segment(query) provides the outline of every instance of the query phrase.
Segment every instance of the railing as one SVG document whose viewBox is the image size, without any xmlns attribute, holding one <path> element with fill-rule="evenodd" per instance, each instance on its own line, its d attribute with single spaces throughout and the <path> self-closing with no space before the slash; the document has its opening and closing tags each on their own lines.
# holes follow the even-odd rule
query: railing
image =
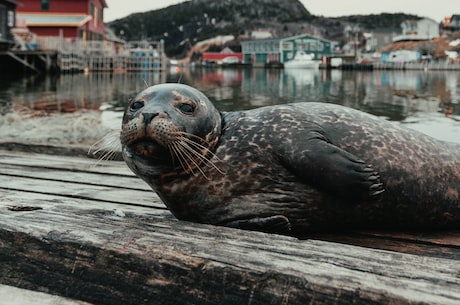
<svg viewBox="0 0 460 305">
<path fill-rule="evenodd" d="M 117 49 L 115 43 L 107 41 L 93 41 L 71 40 L 58 37 L 37 37 L 37 41 L 42 50 L 58 51 L 58 62 L 57 64 L 62 72 L 87 71 L 115 71 L 120 72 L 149 70 L 154 71 L 164 70 L 166 63 L 166 59 L 161 42 L 156 44 L 156 56 L 132 56 L 127 48 L 121 47 Z"/>
<path fill-rule="evenodd" d="M 379 70 L 460 70 L 460 63 L 454 63 L 447 61 L 436 61 L 432 62 L 408 63 L 374 63 L 373 65 L 374 69 Z"/>
</svg>

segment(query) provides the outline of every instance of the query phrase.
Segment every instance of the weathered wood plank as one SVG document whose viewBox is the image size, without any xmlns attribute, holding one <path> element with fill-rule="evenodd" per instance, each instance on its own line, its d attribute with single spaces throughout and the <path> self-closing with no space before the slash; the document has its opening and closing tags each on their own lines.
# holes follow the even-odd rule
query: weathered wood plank
<svg viewBox="0 0 460 305">
<path fill-rule="evenodd" d="M 120 203 L 121 204 L 160 208 L 165 209 L 164 205 L 154 193 L 153 191 L 139 191 L 127 189 L 120 187 L 101 186 L 97 185 L 67 182 L 63 181 L 52 181 L 26 177 L 15 177 L 12 180 L 12 176 L 0 174 L 0 179 L 3 180 L 0 186 L 0 189 L 18 190 L 37 193 L 55 195 L 61 197 L 68 197 L 84 199 L 90 199 L 99 201 Z M 108 179 L 117 179 L 112 177 L 105 176 L 100 178 L 102 182 Z"/>
<path fill-rule="evenodd" d="M 89 184 L 100 186 L 113 186 L 119 188 L 150 191 L 150 187 L 145 184 L 142 180 L 135 178 L 122 162 L 101 162 L 104 166 L 94 171 L 96 161 L 89 159 L 76 158 L 65 156 L 56 156 L 37 154 L 32 154 L 0 151 L 0 164 L 2 164 L 1 172 L 13 176 L 12 180 L 17 180 L 17 177 L 27 177 L 45 180 Z M 460 243 L 460 232 L 432 232 L 405 234 L 393 232 L 343 232 L 339 235 L 335 234 L 313 235 L 314 238 L 357 245 L 410 253 L 421 253 L 428 255 L 442 257 L 450 256 L 457 258 L 460 251 L 457 247 Z M 153 207 L 165 208 L 154 194 L 154 200 Z M 146 194 L 131 193 L 130 198 L 144 198 Z M 446 248 L 428 247 L 437 244 L 441 245 L 446 244 Z M 105 176 L 93 175 L 93 173 L 100 173 Z M 28 189 L 28 191 L 38 191 L 35 189 Z M 112 174 L 113 170 L 119 174 Z M 58 195 L 66 195 L 58 192 Z M 438 242 L 433 241 L 437 238 Z"/>
<path fill-rule="evenodd" d="M 443 246 L 447 246 L 451 247 L 460 248 L 460 231 L 435 231 L 413 232 L 366 232 L 366 234 L 372 236 L 380 238 L 390 238 L 394 240 L 405 241 L 410 240 L 429 245 Z"/>
<path fill-rule="evenodd" d="M 434 232 L 424 232 L 422 236 L 421 233 L 412 233 L 386 232 L 382 233 L 369 231 L 356 232 L 350 231 L 351 232 L 331 233 L 324 233 L 310 234 L 310 238 L 365 247 L 396 251 L 397 252 L 427 256 L 460 260 L 460 248 L 458 245 L 460 232 L 456 231 Z"/>
<path fill-rule="evenodd" d="M 452 232 L 447 241 L 443 235 L 370 232 L 353 232 L 314 237 L 370 247 L 378 247 L 417 254 L 409 255 L 316 240 L 299 240 L 288 237 L 209 226 L 178 221 L 170 214 L 147 187 L 137 185 L 137 181 L 122 162 L 103 162 L 104 166 L 94 167 L 94 160 L 66 157 L 0 151 L 0 275 L 0 283 L 57 294 L 98 304 L 217 304 L 249 303 L 254 304 L 348 304 L 352 303 L 373 304 L 460 304 L 460 267 L 458 263 L 460 249 L 456 242 L 460 232 Z M 23 212 L 12 206 L 34 207 L 39 209 Z M 424 254 L 441 257 L 428 257 Z"/>
<path fill-rule="evenodd" d="M 137 190 L 152 192 L 152 189 L 141 179 L 135 176 L 119 175 L 108 173 L 101 173 L 95 174 L 91 172 L 79 171 L 75 171 L 63 169 L 44 167 L 35 167 L 20 165 L 2 164 L 1 173 L 8 176 L 17 177 L 26 177 L 45 180 L 56 181 L 69 182 L 102 186 L 106 186 Z"/>
<path fill-rule="evenodd" d="M 37 154 L 31 154 L 0 151 L 0 163 L 2 167 L 0 171 L 14 177 L 13 181 L 18 179 L 15 177 L 27 177 L 45 180 L 78 183 L 100 186 L 112 186 L 118 188 L 151 191 L 149 187 L 140 179 L 136 178 L 126 167 L 123 162 L 102 161 L 103 167 L 95 166 L 95 161 L 91 159 L 77 158 L 65 156 L 56 156 Z M 454 232 L 444 232 L 404 233 L 396 232 L 343 232 L 339 234 L 326 234 L 312 235 L 313 238 L 362 246 L 391 250 L 408 253 L 428 255 L 432 256 L 458 258 L 460 254 L 460 231 Z M 129 200 L 137 198 L 143 201 L 148 194 L 130 192 Z M 152 207 L 165 208 L 156 195 L 152 195 L 154 199 Z M 61 194 L 56 187 L 56 195 L 71 196 L 68 194 Z M 38 191 L 33 188 L 24 190 L 33 191 Z M 437 245 L 446 247 L 432 247 Z M 94 175 L 95 172 L 103 175 Z M 124 202 L 116 201 L 121 204 Z"/>
<path fill-rule="evenodd" d="M 133 213 L 146 216 L 155 216 L 169 218 L 173 219 L 174 217 L 168 210 L 155 208 L 121 204 L 115 202 L 91 200 L 92 199 L 85 200 L 74 198 L 61 197 L 53 195 L 13 190 L 6 190 L 4 188 L 1 192 L 0 201 L 4 207 L 13 212 L 15 208 L 24 207 L 27 213 L 27 207 L 37 209 L 58 209 L 61 207 L 69 206 L 84 210 L 90 210 L 94 209 L 99 210 L 104 210 L 113 215 L 113 216 L 122 217 L 124 213 Z"/>
<path fill-rule="evenodd" d="M 142 180 L 135 177 L 122 162 L 103 162 L 104 166 L 95 168 L 94 160 L 79 158 L 33 154 L 29 155 L 22 153 L 14 154 L 2 151 L 0 155 L 0 177 L 2 181 L 0 188 L 6 189 L 55 195 L 61 197 L 70 197 L 118 203 L 122 204 L 155 207 L 161 209 L 165 209 L 164 205 L 154 193 Z"/>
<path fill-rule="evenodd" d="M 50 204 L 39 211 L 15 212 L 8 210 L 11 201 L 0 197 L 0 253 L 1 283 L 31 289 L 36 289 L 100 304 L 216 304 L 248 303 L 253 304 L 384 304 L 458 304 L 460 300 L 460 268 L 458 261 L 397 253 L 313 240 L 299 240 L 288 237 L 189 223 L 149 213 L 127 212 L 125 217 L 116 217 L 112 210 L 79 204 L 77 198 L 65 203 Z"/>
<path fill-rule="evenodd" d="M 52 155 L 19 152 L 15 152 L 0 150 L 0 164 L 21 165 L 21 166 L 45 168 L 63 169 L 75 171 L 103 173 L 118 175 L 135 176 L 122 161 L 99 161 L 94 159 L 84 158 L 77 158 L 68 156 Z"/>
</svg>

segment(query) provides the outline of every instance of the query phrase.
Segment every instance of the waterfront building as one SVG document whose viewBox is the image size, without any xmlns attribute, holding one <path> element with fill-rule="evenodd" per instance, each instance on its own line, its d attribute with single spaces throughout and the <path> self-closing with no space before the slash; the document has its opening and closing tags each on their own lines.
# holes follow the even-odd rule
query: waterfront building
<svg viewBox="0 0 460 305">
<path fill-rule="evenodd" d="M 245 41 L 241 42 L 242 46 L 243 63 L 255 66 L 262 66 L 266 64 L 277 63 L 281 63 L 281 64 L 293 59 L 297 52 L 303 52 L 309 54 L 314 54 L 314 59 L 321 59 L 325 56 L 331 56 L 334 46 L 333 42 L 328 40 L 304 34 L 302 35 L 280 38 L 253 40 Z"/>
<path fill-rule="evenodd" d="M 11 33 L 11 29 L 15 27 L 16 8 L 19 3 L 13 0 L 0 0 L 0 50 L 4 50 L 7 49 L 14 44 L 14 39 Z"/>
<path fill-rule="evenodd" d="M 29 30 L 38 36 L 57 36 L 74 40 L 77 39 L 84 41 L 93 40 L 102 41 L 104 38 L 104 9 L 108 7 L 105 0 L 77 0 L 73 1 L 61 0 L 21 0 L 22 6 L 18 6 L 17 11 L 18 18 L 24 19 Z"/>
<path fill-rule="evenodd" d="M 427 40 L 430 40 L 434 38 L 439 37 L 439 24 L 435 21 L 429 18 L 425 18 L 418 20 L 407 20 L 401 23 L 401 27 L 402 33 L 399 35 L 393 38 L 393 42 L 402 41 Z"/>
</svg>

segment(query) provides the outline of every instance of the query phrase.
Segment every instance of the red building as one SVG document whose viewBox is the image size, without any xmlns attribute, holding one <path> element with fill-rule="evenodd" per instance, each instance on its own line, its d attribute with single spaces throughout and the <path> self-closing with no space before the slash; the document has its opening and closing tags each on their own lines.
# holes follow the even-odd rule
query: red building
<svg viewBox="0 0 460 305">
<path fill-rule="evenodd" d="M 104 36 L 104 9 L 108 7 L 105 0 L 21 0 L 22 6 L 17 6 L 17 17 L 25 20 L 30 32 L 34 33 L 39 36 L 62 36 L 65 38 L 87 40 L 103 40 Z"/>
<path fill-rule="evenodd" d="M 243 57 L 242 53 L 237 53 L 228 48 L 224 48 L 221 52 L 215 53 L 217 52 L 206 52 L 202 54 L 202 59 L 205 63 L 206 62 L 222 64 L 232 64 L 241 63 L 243 58 Z"/>
<path fill-rule="evenodd" d="M 19 3 L 13 0 L 0 0 L 0 50 L 7 49 L 14 44 L 14 40 L 11 34 L 11 29 L 15 27 L 15 21 L 16 7 Z"/>
</svg>

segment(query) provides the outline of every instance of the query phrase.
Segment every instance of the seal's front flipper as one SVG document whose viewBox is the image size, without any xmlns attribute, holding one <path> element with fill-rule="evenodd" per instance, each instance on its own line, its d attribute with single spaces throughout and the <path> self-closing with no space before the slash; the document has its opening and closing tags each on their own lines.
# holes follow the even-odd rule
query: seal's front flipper
<svg viewBox="0 0 460 305">
<path fill-rule="evenodd" d="M 284 234 L 288 233 L 291 229 L 291 225 L 288 218 L 282 215 L 276 215 L 276 216 L 256 218 L 247 219 L 241 220 L 237 220 L 226 223 L 224 225 L 229 227 L 243 229 L 247 230 L 260 231 L 270 233 L 275 233 Z"/>
<path fill-rule="evenodd" d="M 349 200 L 363 199 L 376 196 L 384 192 L 384 188 L 377 170 L 356 156 L 344 150 L 330 142 L 319 131 L 311 131 L 304 142 L 291 144 L 291 151 L 296 153 L 286 154 L 288 158 L 283 160 L 290 169 L 292 171 L 305 182 L 321 190 L 333 195 Z"/>
</svg>

